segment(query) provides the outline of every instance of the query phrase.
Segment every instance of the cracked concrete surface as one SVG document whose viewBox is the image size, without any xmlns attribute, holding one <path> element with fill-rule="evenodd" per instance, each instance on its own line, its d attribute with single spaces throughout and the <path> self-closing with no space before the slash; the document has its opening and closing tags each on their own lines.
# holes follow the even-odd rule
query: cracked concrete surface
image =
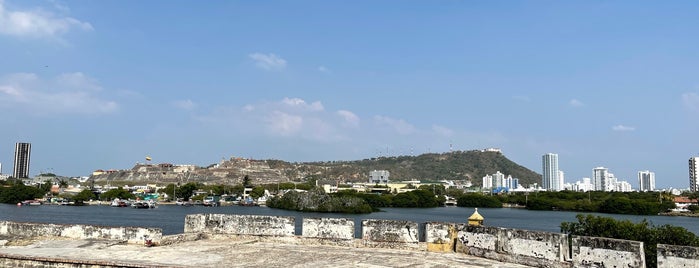
<svg viewBox="0 0 699 268">
<path fill-rule="evenodd" d="M 82 240 L 40 240 L 24 246 L 10 246 L 0 247 L 0 256 L 17 256 L 55 260 L 65 260 L 87 263 L 117 265 L 128 267 L 254 267 L 262 266 L 283 267 L 482 267 L 486 268 L 527 267 L 522 265 L 512 264 L 456 253 L 442 253 L 408 250 L 335 246 L 329 245 L 314 245 L 255 239 L 203 239 L 205 240 L 187 241 L 164 246 L 151 247 L 129 244 L 124 244 L 118 241 Z"/>
</svg>

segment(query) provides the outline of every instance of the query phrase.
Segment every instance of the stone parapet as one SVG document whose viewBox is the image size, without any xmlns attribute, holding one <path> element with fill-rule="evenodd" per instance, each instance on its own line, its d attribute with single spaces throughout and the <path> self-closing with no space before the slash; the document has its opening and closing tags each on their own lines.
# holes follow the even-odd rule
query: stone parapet
<svg viewBox="0 0 699 268">
<path fill-rule="evenodd" d="M 158 244 L 162 237 L 162 230 L 158 228 L 124 227 L 111 227 L 84 225 L 74 225 L 35 223 L 25 223 L 2 221 L 0 224 L 0 236 L 16 237 L 20 238 L 39 237 L 60 237 L 74 239 L 98 239 L 127 241 L 129 243 L 140 244 L 144 243 L 145 239 L 150 239 L 153 243 Z"/>
<path fill-rule="evenodd" d="M 581 236 L 572 236 L 572 257 L 573 267 L 636 267 L 641 268 L 645 267 L 645 255 L 643 247 L 643 242 L 615 239 Z"/>
<path fill-rule="evenodd" d="M 657 244 L 657 268 L 687 268 L 692 267 L 694 268 L 699 267 L 699 247 L 680 246 L 661 244 Z"/>
<path fill-rule="evenodd" d="M 192 214 L 185 217 L 184 233 L 206 233 L 223 234 L 246 235 L 273 236 L 295 236 L 295 221 L 294 217 L 269 216 L 255 215 L 240 215 L 218 214 Z"/>
<path fill-rule="evenodd" d="M 347 218 L 304 218 L 302 226 L 302 236 L 305 238 L 312 238 L 336 240 L 353 240 L 354 236 L 355 224 L 353 219 Z"/>
<path fill-rule="evenodd" d="M 558 233 L 554 233 L 490 227 L 463 225 L 458 232 L 455 249 L 456 252 L 512 263 L 521 264 L 538 267 L 570 267 L 570 262 L 567 261 L 568 251 L 567 235 Z"/>
</svg>

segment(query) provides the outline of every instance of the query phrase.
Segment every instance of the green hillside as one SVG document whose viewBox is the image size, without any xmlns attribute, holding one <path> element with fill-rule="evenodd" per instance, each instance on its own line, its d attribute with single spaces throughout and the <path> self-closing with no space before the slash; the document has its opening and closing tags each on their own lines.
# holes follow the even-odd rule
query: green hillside
<svg viewBox="0 0 699 268">
<path fill-rule="evenodd" d="M 383 157 L 353 161 L 308 162 L 304 163 L 292 163 L 276 160 L 266 160 L 272 169 L 285 169 L 292 178 L 294 173 L 303 174 L 311 174 L 317 178 L 331 178 L 343 181 L 366 181 L 371 170 L 389 170 L 391 181 L 416 180 L 428 181 L 449 180 L 471 180 L 474 186 L 480 186 L 482 182 L 482 177 L 499 171 L 504 174 L 519 178 L 521 185 L 527 186 L 533 183 L 540 183 L 541 179 L 540 175 L 510 160 L 500 153 L 496 152 L 466 151 L 458 151 L 449 153 L 435 154 L 425 154 L 417 156 L 407 156 Z"/>
</svg>

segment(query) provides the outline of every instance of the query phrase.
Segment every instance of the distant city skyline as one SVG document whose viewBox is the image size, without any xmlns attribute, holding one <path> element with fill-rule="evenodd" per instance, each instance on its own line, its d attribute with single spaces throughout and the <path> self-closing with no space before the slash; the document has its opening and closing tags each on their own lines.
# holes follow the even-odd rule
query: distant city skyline
<svg viewBox="0 0 699 268">
<path fill-rule="evenodd" d="M 687 158 L 698 155 L 695 133 L 699 133 L 699 80 L 695 71 L 699 56 L 698 16 L 699 1 L 643 2 L 625 0 L 610 2 L 568 1 L 549 2 L 527 1 L 504 4 L 492 1 L 402 2 L 353 1 L 349 2 L 300 1 L 288 2 L 232 1 L 181 2 L 163 1 L 36 1 L 0 0 L 0 126 L 0 160 L 8 171 L 13 159 L 13 144 L 19 140 L 33 143 L 31 175 L 47 170 L 67 176 L 84 176 L 97 169 L 127 169 L 150 155 L 153 163 L 193 164 L 204 167 L 231 156 L 299 162 L 367 159 L 379 155 L 414 155 L 498 147 L 510 160 L 539 173 L 543 154 L 554 151 L 563 161 L 558 165 L 570 182 L 591 176 L 591 167 L 607 166 L 617 177 L 635 183 L 638 170 L 655 171 L 657 188 L 688 188 Z"/>
</svg>

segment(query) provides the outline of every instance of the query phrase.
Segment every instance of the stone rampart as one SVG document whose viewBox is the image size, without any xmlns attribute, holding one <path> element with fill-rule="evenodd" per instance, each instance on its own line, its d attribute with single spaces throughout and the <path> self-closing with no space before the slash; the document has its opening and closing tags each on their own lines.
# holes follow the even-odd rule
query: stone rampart
<svg viewBox="0 0 699 268">
<path fill-rule="evenodd" d="M 641 268 L 645 267 L 645 256 L 643 246 L 643 242 L 595 237 L 579 236 L 572 236 L 572 259 L 574 267 L 637 267 Z"/>
<path fill-rule="evenodd" d="M 336 240 L 353 240 L 354 236 L 355 224 L 353 219 L 347 218 L 304 218 L 302 226 L 302 236 L 305 238 L 312 238 Z"/>
<path fill-rule="evenodd" d="M 680 246 L 661 244 L 657 244 L 657 268 L 680 268 L 699 267 L 699 247 Z"/>
<path fill-rule="evenodd" d="M 158 244 L 162 238 L 162 230 L 158 228 L 124 227 L 110 227 L 83 225 L 70 225 L 56 224 L 34 223 L 25 223 L 2 221 L 0 224 L 0 235 L 4 236 L 21 238 L 42 237 L 60 237 L 74 239 L 96 239 L 119 240 L 126 241 L 129 243 L 144 243 L 145 239 L 149 239 L 154 243 Z"/>
<path fill-rule="evenodd" d="M 471 255 L 493 259 L 505 262 L 521 264 L 538 267 L 570 267 L 570 262 L 566 261 L 569 255 L 567 238 L 566 234 L 522 230 L 480 226 L 472 226 L 464 225 L 457 233 L 457 237 L 455 251 Z"/>
<path fill-rule="evenodd" d="M 295 221 L 294 217 L 251 215 L 210 214 L 192 214 L 185 217 L 184 233 L 205 233 L 222 234 L 245 235 L 274 236 L 295 236 Z"/>
<path fill-rule="evenodd" d="M 463 225 L 452 223 L 429 222 L 425 224 L 425 241 L 427 245 L 427 251 L 436 252 L 454 252 L 456 244 L 455 245 L 458 232 L 457 229 L 463 228 Z"/>
<path fill-rule="evenodd" d="M 362 221 L 362 240 L 365 246 L 372 247 L 399 248 L 417 248 L 419 243 L 418 228 L 417 222 L 390 220 L 368 219 Z"/>
</svg>

